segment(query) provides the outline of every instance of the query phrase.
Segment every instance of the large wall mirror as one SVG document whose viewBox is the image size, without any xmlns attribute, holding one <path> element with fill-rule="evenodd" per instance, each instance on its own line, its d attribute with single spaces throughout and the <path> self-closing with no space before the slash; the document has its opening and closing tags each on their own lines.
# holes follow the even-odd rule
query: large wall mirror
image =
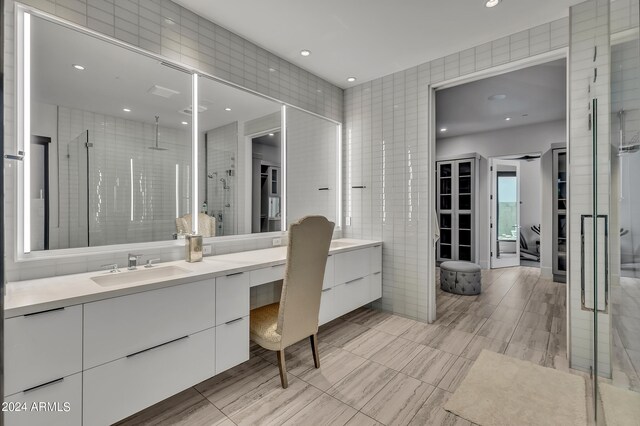
<svg viewBox="0 0 640 426">
<path fill-rule="evenodd" d="M 281 231 L 304 214 L 322 214 L 339 224 L 340 124 L 219 81 L 200 72 L 45 16 L 18 5 L 17 64 L 18 149 L 25 150 L 18 217 L 23 253 L 29 252 L 175 240 L 195 229 L 206 238 Z"/>
</svg>

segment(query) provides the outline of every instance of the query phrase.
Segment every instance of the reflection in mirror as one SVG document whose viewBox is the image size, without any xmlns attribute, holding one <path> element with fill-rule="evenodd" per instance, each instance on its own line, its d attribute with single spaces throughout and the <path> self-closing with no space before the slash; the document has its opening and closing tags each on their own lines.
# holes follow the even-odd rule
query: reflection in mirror
<svg viewBox="0 0 640 426">
<path fill-rule="evenodd" d="M 281 106 L 277 103 L 208 78 L 199 78 L 199 112 L 198 120 L 201 157 L 206 161 L 200 164 L 201 211 L 199 217 L 199 232 L 206 237 L 236 235 L 257 232 L 281 231 L 281 152 L 280 145 L 281 123 Z"/>
<path fill-rule="evenodd" d="M 339 141 L 340 125 L 328 120 L 297 109 L 286 107 L 287 137 L 286 141 L 287 153 L 287 214 L 287 226 L 292 223 L 307 215 L 322 215 L 340 226 L 338 210 L 340 196 L 339 149 Z"/>
<path fill-rule="evenodd" d="M 31 250 L 69 248 L 169 240 L 178 236 L 176 218 L 191 212 L 191 75 L 164 65 L 154 59 L 32 15 L 31 24 L 31 130 L 32 135 L 31 176 Z"/>
</svg>

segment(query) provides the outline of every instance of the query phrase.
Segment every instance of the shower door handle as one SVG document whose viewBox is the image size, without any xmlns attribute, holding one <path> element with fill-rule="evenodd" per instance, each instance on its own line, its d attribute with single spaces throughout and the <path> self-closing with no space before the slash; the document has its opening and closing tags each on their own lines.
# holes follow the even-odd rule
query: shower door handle
<svg viewBox="0 0 640 426">
<path fill-rule="evenodd" d="M 596 226 L 598 234 L 602 233 L 601 238 L 602 244 L 599 242 L 594 256 L 593 230 L 594 228 L 593 221 L 594 215 L 581 215 L 581 306 L 582 310 L 591 311 L 597 310 L 598 312 L 607 313 L 609 302 L 609 233 L 608 229 L 609 223 L 608 215 L 597 215 L 595 219 L 598 226 Z M 604 287 L 603 296 L 604 302 L 602 305 L 598 302 L 597 307 L 594 302 L 600 289 L 597 284 L 599 284 L 600 270 L 595 270 L 592 268 L 602 264 Z M 590 283 L 594 287 L 592 297 L 587 301 L 587 274 L 590 272 L 593 278 Z M 590 271 L 587 270 L 586 256 L 588 255 L 591 262 L 595 262 Z M 604 257 L 600 263 L 601 245 L 602 247 L 602 253 Z M 586 244 L 587 237 L 591 237 L 590 244 Z M 585 223 L 589 221 L 592 223 L 585 225 Z M 598 222 L 602 224 L 601 228 Z M 596 285 L 593 285 L 595 279 Z M 597 271 L 597 275 L 593 271 Z"/>
</svg>

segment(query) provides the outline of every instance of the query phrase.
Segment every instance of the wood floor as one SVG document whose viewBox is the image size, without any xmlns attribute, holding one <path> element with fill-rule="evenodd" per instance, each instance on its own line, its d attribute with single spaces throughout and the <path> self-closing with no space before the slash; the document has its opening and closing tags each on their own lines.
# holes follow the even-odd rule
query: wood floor
<svg viewBox="0 0 640 426">
<path fill-rule="evenodd" d="M 314 369 L 311 352 L 307 339 L 287 350 L 287 364 L 289 372 L 289 389 L 281 389 L 275 353 L 252 347 L 250 360 L 133 416 L 120 424 L 127 425 L 151 424 L 156 425 L 257 425 L 471 425 L 468 421 L 446 412 L 442 407 L 463 379 L 482 349 L 486 349 L 567 371 L 565 327 L 565 285 L 540 278 L 538 268 L 519 267 L 483 272 L 483 294 L 476 296 L 457 296 L 437 291 L 438 321 L 431 325 L 365 308 L 353 312 L 321 328 L 319 335 L 321 369 Z"/>
<path fill-rule="evenodd" d="M 621 277 L 619 286 L 612 287 L 612 306 L 613 330 L 612 384 L 619 387 L 627 388 L 636 392 L 640 392 L 640 278 Z"/>
</svg>

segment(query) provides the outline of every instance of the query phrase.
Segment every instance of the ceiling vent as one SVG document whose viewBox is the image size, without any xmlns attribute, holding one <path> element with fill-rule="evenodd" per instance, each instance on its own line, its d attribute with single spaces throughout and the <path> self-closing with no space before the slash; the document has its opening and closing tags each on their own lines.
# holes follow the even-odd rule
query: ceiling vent
<svg viewBox="0 0 640 426">
<path fill-rule="evenodd" d="M 180 94 L 180 92 L 164 87 L 157 85 L 153 85 L 148 91 L 148 93 L 159 96 L 165 98 L 171 98 L 172 96 Z"/>
<path fill-rule="evenodd" d="M 189 106 L 184 108 L 179 111 L 181 113 L 190 116 L 192 116 L 193 112 L 193 106 L 191 105 Z M 202 105 L 199 105 L 198 108 L 198 113 L 202 113 L 206 111 L 207 111 L 208 108 Z"/>
</svg>

